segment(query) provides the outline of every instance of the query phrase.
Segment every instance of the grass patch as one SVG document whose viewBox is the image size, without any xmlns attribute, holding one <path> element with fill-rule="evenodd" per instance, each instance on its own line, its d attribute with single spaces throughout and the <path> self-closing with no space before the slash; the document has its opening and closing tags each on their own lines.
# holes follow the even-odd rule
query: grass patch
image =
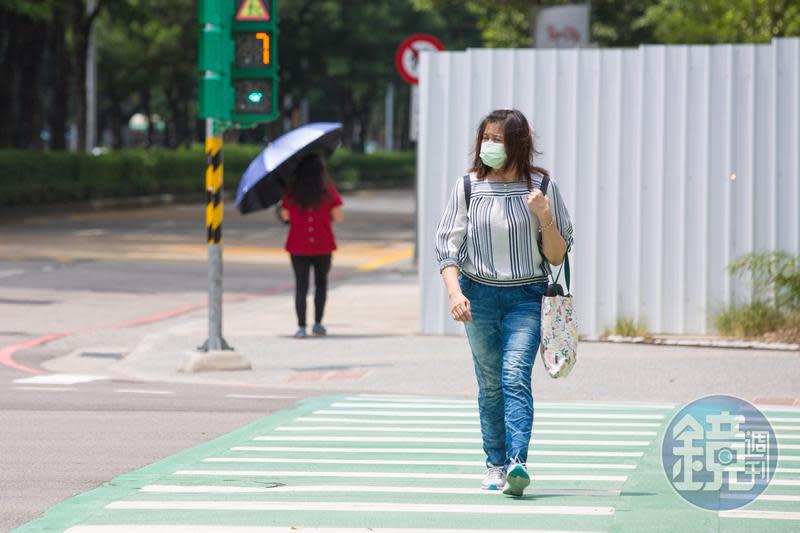
<svg viewBox="0 0 800 533">
<path fill-rule="evenodd" d="M 731 306 L 717 314 L 714 320 L 715 326 L 718 332 L 725 336 L 744 338 L 751 338 L 760 337 L 769 332 L 775 331 L 783 327 L 785 323 L 785 316 L 779 309 L 765 302 L 757 301 L 750 304 Z"/>
<path fill-rule="evenodd" d="M 611 328 L 605 328 L 603 335 L 607 337 L 612 335 L 616 335 L 628 337 L 647 337 L 652 336 L 643 322 L 637 322 L 629 318 L 619 317 Z"/>
<path fill-rule="evenodd" d="M 800 258 L 783 251 L 751 253 L 736 259 L 728 267 L 730 274 L 748 281 L 752 288 L 752 303 L 732 305 L 721 310 L 713 318 L 717 330 L 722 335 L 741 338 L 755 338 L 775 342 L 800 343 Z"/>
</svg>

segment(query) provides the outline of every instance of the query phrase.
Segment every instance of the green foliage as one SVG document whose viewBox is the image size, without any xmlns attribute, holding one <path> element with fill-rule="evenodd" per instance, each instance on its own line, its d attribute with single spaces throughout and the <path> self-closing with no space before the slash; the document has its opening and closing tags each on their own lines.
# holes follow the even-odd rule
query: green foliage
<svg viewBox="0 0 800 533">
<path fill-rule="evenodd" d="M 755 301 L 751 304 L 731 306 L 716 315 L 714 321 L 717 330 L 721 335 L 745 338 L 759 337 L 767 333 L 779 330 L 785 323 L 785 314 L 770 304 L 760 301 Z"/>
<path fill-rule="evenodd" d="M 701 2 L 688 2 L 684 0 L 661 0 L 646 10 L 645 14 L 637 23 L 637 27 L 652 27 L 655 36 L 659 42 L 671 44 L 718 43 L 766 43 L 775 37 L 800 36 L 800 4 L 795 0 L 709 0 Z"/>
<path fill-rule="evenodd" d="M 648 8 L 656 4 L 657 0 L 597 0 L 592 2 L 592 41 L 601 46 L 621 46 L 628 47 L 653 42 L 654 38 L 651 27 L 647 25 L 637 24 L 638 20 L 645 15 Z"/>
<path fill-rule="evenodd" d="M 800 258 L 782 251 L 772 252 L 755 252 L 741 257 L 733 261 L 728 267 L 729 272 L 733 275 L 750 279 L 753 287 L 754 294 L 753 301 L 769 303 L 777 309 L 783 311 L 800 310 Z"/>
<path fill-rule="evenodd" d="M 531 23 L 535 15 L 535 10 L 540 8 L 575 3 L 574 0 L 483 0 L 413 0 L 417 8 L 445 14 L 451 22 L 449 15 L 463 10 L 472 18 L 472 22 L 480 31 L 481 43 L 487 47 L 530 47 L 532 43 L 532 30 Z M 633 46 L 653 41 L 652 29 L 646 24 L 636 24 L 648 8 L 656 4 L 658 0 L 593 0 L 591 4 L 591 40 L 602 46 Z"/>
<path fill-rule="evenodd" d="M 346 189 L 358 187 L 400 187 L 413 185 L 413 179 L 416 173 L 416 162 L 414 152 L 409 151 L 399 152 L 389 152 L 381 151 L 368 154 L 355 153 L 341 149 L 334 154 L 329 163 L 329 171 L 334 182 Z"/>
<path fill-rule="evenodd" d="M 613 327 L 605 329 L 603 335 L 606 336 L 617 335 L 629 337 L 647 337 L 651 335 L 644 322 L 637 322 L 629 318 L 620 317 L 616 321 Z"/>
<path fill-rule="evenodd" d="M 204 180 L 205 158 L 202 147 L 194 146 L 188 149 L 166 150 L 121 150 L 98 156 L 77 153 L 55 152 L 40 153 L 18 150 L 0 151 L 0 186 L 4 192 L 4 205 L 8 207 L 27 207 L 51 203 L 68 203 L 100 198 L 123 197 L 168 193 L 176 194 L 203 193 L 205 184 Z M 369 155 L 352 153 L 347 150 L 339 150 L 332 156 L 329 166 L 333 182 L 344 189 L 363 187 L 388 187 L 411 186 L 415 173 L 415 156 L 413 152 L 379 152 Z M 239 180 L 249 164 L 262 148 L 258 146 L 230 145 L 224 148 L 224 168 L 227 191 L 235 191 Z"/>
<path fill-rule="evenodd" d="M 735 260 L 727 267 L 731 274 L 750 281 L 753 291 L 752 303 L 743 305 L 732 305 L 716 314 L 714 321 L 717 329 L 721 334 L 739 337 L 758 337 L 787 328 L 790 332 L 796 332 L 800 315 L 800 258 L 782 251 L 750 253 Z"/>
</svg>

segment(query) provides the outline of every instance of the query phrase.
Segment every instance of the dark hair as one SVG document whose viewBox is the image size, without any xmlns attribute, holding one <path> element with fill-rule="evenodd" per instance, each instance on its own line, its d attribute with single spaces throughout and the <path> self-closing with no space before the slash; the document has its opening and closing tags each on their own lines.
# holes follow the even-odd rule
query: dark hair
<svg viewBox="0 0 800 533">
<path fill-rule="evenodd" d="M 533 165 L 534 157 L 541 154 L 535 149 L 533 134 L 526 118 L 520 111 L 511 109 L 501 109 L 493 111 L 482 120 L 478 128 L 474 151 L 474 157 L 471 172 L 477 172 L 477 179 L 483 179 L 493 169 L 483 163 L 480 157 L 480 153 L 483 135 L 488 124 L 493 123 L 501 124 L 503 132 L 505 149 L 507 157 L 505 164 L 498 170 L 505 171 L 513 171 L 516 176 L 516 181 L 525 181 L 531 187 L 529 176 L 533 173 L 542 176 L 550 174 L 543 168 Z"/>
<path fill-rule="evenodd" d="M 298 205 L 305 209 L 310 208 L 317 209 L 324 199 L 328 198 L 329 194 L 327 184 L 327 172 L 325 162 L 322 156 L 316 152 L 303 158 L 298 165 L 293 177 L 289 182 L 287 188 L 288 193 Z"/>
</svg>

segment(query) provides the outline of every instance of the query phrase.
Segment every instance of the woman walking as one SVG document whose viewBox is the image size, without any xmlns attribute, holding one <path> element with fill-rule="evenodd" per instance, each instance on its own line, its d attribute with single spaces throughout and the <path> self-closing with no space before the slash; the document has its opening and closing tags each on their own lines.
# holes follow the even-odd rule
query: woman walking
<svg viewBox="0 0 800 533">
<path fill-rule="evenodd" d="M 487 469 L 481 488 L 521 496 L 530 482 L 526 464 L 533 419 L 533 403 L 531 387 L 531 370 L 540 341 L 541 301 L 546 289 L 550 264 L 559 265 L 572 245 L 572 224 L 558 189 L 545 170 L 533 165 L 535 151 L 531 129 L 524 115 L 516 110 L 496 110 L 483 119 L 477 131 L 474 159 L 469 174 L 458 180 L 437 229 L 436 254 L 441 274 L 449 296 L 452 319 L 464 322 L 477 378 L 480 422 Z M 543 180 L 550 183 L 542 194 Z"/>
<path fill-rule="evenodd" d="M 298 166 L 293 180 L 290 181 L 281 204 L 281 217 L 290 224 L 285 249 L 290 253 L 295 279 L 295 305 L 299 328 L 295 334 L 294 338 L 304 338 L 308 336 L 306 329 L 306 302 L 309 286 L 310 269 L 313 265 L 315 286 L 314 303 L 314 323 L 311 331 L 315 335 L 326 335 L 326 330 L 322 322 L 327 293 L 327 278 L 331 265 L 332 253 L 336 248 L 335 236 L 331 224 L 343 221 L 342 201 L 337 190 L 328 178 L 324 160 L 321 155 L 315 153 L 304 158 Z"/>
</svg>

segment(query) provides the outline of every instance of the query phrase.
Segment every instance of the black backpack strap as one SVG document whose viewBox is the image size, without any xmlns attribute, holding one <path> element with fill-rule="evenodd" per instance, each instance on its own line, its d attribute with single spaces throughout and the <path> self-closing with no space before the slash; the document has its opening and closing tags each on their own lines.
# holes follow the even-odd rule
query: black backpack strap
<svg viewBox="0 0 800 533">
<path fill-rule="evenodd" d="M 470 203 L 471 191 L 471 178 L 469 174 L 468 174 L 463 177 L 463 184 L 466 206 L 468 212 Z"/>
<path fill-rule="evenodd" d="M 567 294 L 570 294 L 570 288 L 571 274 L 570 270 L 569 257 L 568 253 L 565 253 L 565 256 L 560 267 L 558 272 L 553 280 L 553 284 L 557 284 L 559 278 L 563 269 L 565 275 L 565 279 L 567 290 Z M 549 175 L 544 174 L 541 180 L 540 189 L 545 196 L 546 196 L 550 181 Z M 544 259 L 544 254 L 541 245 L 541 236 L 540 234 L 538 241 L 540 252 L 544 260 L 546 265 L 545 267 L 547 271 L 550 271 L 549 266 L 546 259 Z M 552 272 L 550 272 L 551 277 L 552 277 Z"/>
<path fill-rule="evenodd" d="M 540 190 L 541 190 L 544 196 L 545 194 L 546 196 L 550 181 L 549 175 L 545 174 L 542 178 L 540 186 Z"/>
</svg>

